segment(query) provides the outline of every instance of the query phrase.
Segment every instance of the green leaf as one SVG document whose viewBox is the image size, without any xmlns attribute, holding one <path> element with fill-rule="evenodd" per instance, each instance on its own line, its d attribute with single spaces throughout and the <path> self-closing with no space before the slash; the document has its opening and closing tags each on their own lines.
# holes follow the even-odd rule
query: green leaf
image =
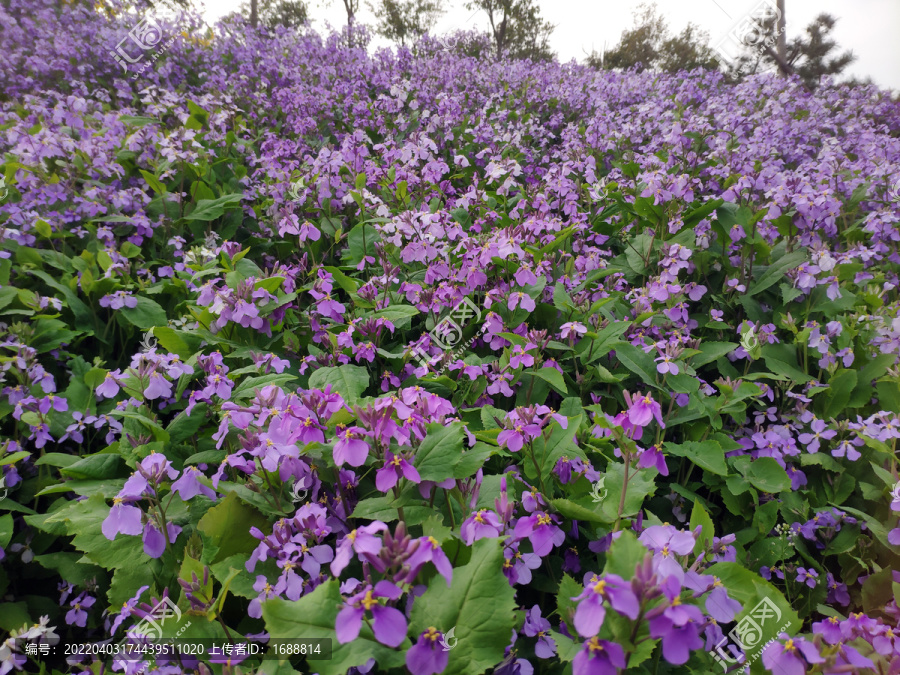
<svg viewBox="0 0 900 675">
<path fill-rule="evenodd" d="M 250 377 L 243 380 L 236 386 L 232 392 L 232 398 L 233 400 L 241 396 L 250 396 L 255 389 L 260 389 L 269 385 L 281 386 L 297 379 L 296 376 L 289 373 L 269 373 L 271 374 L 255 377 Z"/>
<path fill-rule="evenodd" d="M 166 189 L 156 176 L 142 169 L 139 170 L 141 174 L 150 186 L 157 194 L 162 196 L 166 193 Z"/>
<path fill-rule="evenodd" d="M 209 509 L 196 526 L 204 541 L 203 563 L 215 563 L 237 553 L 251 553 L 259 543 L 249 532 L 251 527 L 255 526 L 264 531 L 268 529 L 268 522 L 257 510 L 239 500 L 238 496 L 235 492 L 231 492 L 215 506 Z"/>
<path fill-rule="evenodd" d="M 702 342 L 699 348 L 701 353 L 692 357 L 690 361 L 691 366 L 696 368 L 716 360 L 731 352 L 739 346 L 737 343 L 729 342 Z"/>
<path fill-rule="evenodd" d="M 600 511 L 597 504 L 593 502 L 591 496 L 581 496 L 583 497 L 569 499 L 565 498 L 552 499 L 551 504 L 561 515 L 572 520 L 588 522 L 605 523 L 609 522 L 607 516 Z"/>
<path fill-rule="evenodd" d="M 747 292 L 747 296 L 752 296 L 763 291 L 778 282 L 788 271 L 797 267 L 808 259 L 807 252 L 801 248 L 785 255 L 767 268 L 760 278 L 750 285 Z"/>
<path fill-rule="evenodd" d="M 422 480 L 428 480 L 439 482 L 453 477 L 455 467 L 460 460 L 463 446 L 463 426 L 461 422 L 454 422 L 448 425 L 437 423 L 431 423 L 426 426 L 427 434 L 417 451 L 414 465 L 419 473 Z"/>
<path fill-rule="evenodd" d="M 844 412 L 857 384 L 857 371 L 848 369 L 840 369 L 834 373 L 828 383 L 829 387 L 820 397 L 821 405 L 821 416 L 826 419 L 839 416 Z"/>
<path fill-rule="evenodd" d="M 346 364 L 338 367 L 326 367 L 316 370 L 310 377 L 308 385 L 309 389 L 323 389 L 327 385 L 331 385 L 331 390 L 338 392 L 345 401 L 351 406 L 356 403 L 369 384 L 369 375 L 365 368 Z"/>
<path fill-rule="evenodd" d="M 633 577 L 637 566 L 649 552 L 638 540 L 632 531 L 625 529 L 611 545 L 606 557 L 606 562 L 603 572 L 605 574 L 617 574 L 627 581 Z"/>
<path fill-rule="evenodd" d="M 243 197 L 243 193 L 231 193 L 213 200 L 202 199 L 197 202 L 197 205 L 192 212 L 184 217 L 184 220 L 193 221 L 211 221 L 222 216 L 225 210 L 237 207 L 240 203 Z"/>
<path fill-rule="evenodd" d="M 573 625 L 575 611 L 578 603 L 571 599 L 582 593 L 584 589 L 583 585 L 567 574 L 563 574 L 557 595 L 557 607 L 561 619 L 566 622 L 569 626 Z"/>
<path fill-rule="evenodd" d="M 695 501 L 692 509 L 690 521 L 690 528 L 693 532 L 697 526 L 703 527 L 699 536 L 698 536 L 694 551 L 695 555 L 699 555 L 699 553 L 705 549 L 711 548 L 714 535 L 714 524 L 709 514 L 699 501 Z"/>
<path fill-rule="evenodd" d="M 338 580 L 329 580 L 295 602 L 274 598 L 262 603 L 262 613 L 267 631 L 273 639 L 295 639 L 300 636 L 310 639 L 330 639 L 332 646 L 332 660 L 315 661 L 315 670 L 321 675 L 344 675 L 350 668 L 363 665 L 371 658 L 375 659 L 381 671 L 402 667 L 405 661 L 405 652 L 412 645 L 407 637 L 401 644 L 400 651 L 389 648 L 375 640 L 371 628 L 364 623 L 356 640 L 345 644 L 339 643 L 334 628 L 337 615 L 343 604 Z"/>
<path fill-rule="evenodd" d="M 7 548 L 13 535 L 13 516 L 10 514 L 5 514 L 0 517 L 0 548 Z"/>
<path fill-rule="evenodd" d="M 558 392 L 564 396 L 568 396 L 568 390 L 561 374 L 554 367 L 544 367 L 537 370 L 524 372 L 523 375 L 529 375 L 538 377 L 548 383 Z"/>
<path fill-rule="evenodd" d="M 504 651 L 515 624 L 515 590 L 511 587 L 502 572 L 503 556 L 502 542 L 498 539 L 481 539 L 473 545 L 471 560 L 465 565 L 454 569 L 452 584 L 448 586 L 444 578 L 438 574 L 432 578 L 428 589 L 414 604 L 410 621 L 413 634 L 418 635 L 432 625 L 445 634 L 453 628 L 460 648 L 449 651 L 449 662 L 442 675 L 479 675 L 503 660 Z"/>
<path fill-rule="evenodd" d="M 97 480 L 114 478 L 124 466 L 122 459 L 118 454 L 108 453 L 98 453 L 84 458 L 66 467 L 60 469 L 61 474 L 77 479 L 88 480 Z"/>
<path fill-rule="evenodd" d="M 165 311 L 159 304 L 152 300 L 143 296 L 136 296 L 137 303 L 135 307 L 123 307 L 119 311 L 131 324 L 143 330 L 145 330 L 159 326 L 165 326 L 167 323 L 167 317 Z"/>
<path fill-rule="evenodd" d="M 627 368 L 632 372 L 636 374 L 647 384 L 657 388 L 656 379 L 657 373 L 653 359 L 649 354 L 645 354 L 642 350 L 628 343 L 622 342 L 616 342 L 611 345 L 611 349 L 615 351 L 616 358 Z"/>
<path fill-rule="evenodd" d="M 754 657 L 768 641 L 777 637 L 782 631 L 792 635 L 801 629 L 802 623 L 797 614 L 777 588 L 756 574 L 737 563 L 719 562 L 708 568 L 705 573 L 718 577 L 725 587 L 730 597 L 740 602 L 744 606 L 736 618 L 737 623 L 748 617 L 753 617 L 762 632 L 752 645 L 748 645 L 747 660 Z M 764 673 L 769 672 L 763 667 L 761 658 L 756 658 L 751 667 L 751 673 Z"/>
<path fill-rule="evenodd" d="M 624 507 L 622 511 L 622 517 L 629 517 L 638 513 L 641 509 L 646 498 L 654 492 L 656 486 L 654 478 L 656 474 L 655 470 L 640 470 L 636 472 L 630 472 Z M 601 503 L 601 508 L 606 517 L 606 522 L 613 523 L 617 519 L 618 511 L 624 480 L 624 465 L 619 463 L 609 464 L 605 477 L 605 487 L 608 493 Z"/>
<path fill-rule="evenodd" d="M 688 441 L 683 444 L 664 443 L 664 451 L 669 454 L 688 458 L 696 465 L 712 473 L 722 476 L 727 476 L 728 472 L 723 448 L 717 441 L 707 440 L 702 442 Z"/>
<path fill-rule="evenodd" d="M 773 457 L 761 457 L 751 463 L 746 476 L 749 482 L 758 489 L 766 493 L 775 494 L 790 489 L 791 481 L 784 468 L 783 469 Z"/>
</svg>

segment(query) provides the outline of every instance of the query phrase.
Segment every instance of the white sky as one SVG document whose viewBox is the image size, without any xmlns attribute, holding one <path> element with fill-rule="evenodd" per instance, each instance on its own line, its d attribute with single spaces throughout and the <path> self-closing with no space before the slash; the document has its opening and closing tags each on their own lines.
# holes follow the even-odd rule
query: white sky
<svg viewBox="0 0 900 675">
<path fill-rule="evenodd" d="M 900 90 L 900 0 L 785 0 L 788 40 L 801 33 L 820 12 L 830 13 L 838 19 L 833 35 L 842 50 L 851 49 L 858 58 L 845 72 L 861 77 L 870 76 L 879 86 Z M 595 48 L 598 52 L 616 45 L 623 30 L 632 26 L 632 15 L 640 0 L 537 0 L 544 17 L 556 26 L 550 41 L 551 47 L 562 61 L 574 59 L 581 61 Z M 754 8 L 760 0 L 658 0 L 657 5 L 667 20 L 671 33 L 678 33 L 689 21 L 707 30 L 713 43 L 725 36 L 735 23 Z M 487 29 L 487 21 L 483 14 L 465 10 L 465 0 L 451 0 L 449 9 L 437 24 L 436 33 L 462 28 Z M 332 0 L 329 6 L 315 0 L 307 0 L 314 27 L 322 31 L 329 23 L 333 26 L 344 25 L 346 18 L 341 0 Z M 206 0 L 206 18 L 212 20 L 238 9 L 242 0 Z M 363 7 L 357 18 L 364 23 L 372 22 L 373 16 L 363 0 Z M 373 42 L 374 47 L 391 44 L 377 37 Z"/>
</svg>

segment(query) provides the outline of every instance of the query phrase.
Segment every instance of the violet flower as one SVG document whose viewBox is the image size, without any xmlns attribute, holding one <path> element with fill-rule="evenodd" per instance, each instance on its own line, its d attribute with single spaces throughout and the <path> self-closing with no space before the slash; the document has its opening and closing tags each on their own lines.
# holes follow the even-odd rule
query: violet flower
<svg viewBox="0 0 900 675">
<path fill-rule="evenodd" d="M 398 609 L 381 604 L 377 598 L 398 600 L 403 591 L 393 583 L 383 580 L 377 583 L 374 588 L 367 586 L 365 590 L 349 598 L 343 609 L 337 615 L 335 627 L 337 639 L 340 644 L 345 644 L 358 638 L 363 619 L 367 612 L 371 612 L 373 632 L 376 640 L 392 648 L 398 647 L 406 637 L 407 623 L 405 616 Z"/>
<path fill-rule="evenodd" d="M 629 583 L 625 582 L 619 575 L 611 574 L 600 577 L 595 574 L 587 573 L 584 578 L 585 588 L 581 594 L 571 599 L 579 602 L 574 619 L 574 626 L 579 635 L 586 637 L 591 637 L 597 635 L 602 627 L 606 613 L 604 601 L 608 601 L 613 609 L 634 621 L 640 612 L 640 604 Z"/>
<path fill-rule="evenodd" d="M 449 658 L 449 651 L 440 645 L 445 642 L 444 635 L 434 627 L 430 627 L 421 634 L 415 644 L 406 651 L 406 666 L 413 675 L 436 675 L 443 672 L 447 666 Z"/>
<path fill-rule="evenodd" d="M 778 639 L 787 640 L 783 644 L 777 641 L 772 643 L 763 650 L 761 658 L 763 664 L 767 669 L 780 675 L 805 675 L 807 671 L 807 665 L 823 663 L 824 659 L 820 655 L 815 645 L 801 637 L 790 638 L 786 633 L 781 633 Z"/>
</svg>

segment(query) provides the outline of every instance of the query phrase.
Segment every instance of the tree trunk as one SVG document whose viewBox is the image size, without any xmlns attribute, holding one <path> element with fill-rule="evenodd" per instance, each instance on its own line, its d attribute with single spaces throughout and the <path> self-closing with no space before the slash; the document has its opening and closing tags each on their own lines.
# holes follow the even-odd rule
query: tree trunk
<svg viewBox="0 0 900 675">
<path fill-rule="evenodd" d="M 258 0 L 250 0 L 250 18 L 251 26 L 255 29 L 258 23 Z"/>
<path fill-rule="evenodd" d="M 777 24 L 777 29 L 778 33 L 777 40 L 777 53 L 781 63 L 787 63 L 786 36 L 785 0 L 777 0 L 778 15 Z M 779 70 L 784 78 L 787 76 L 786 70 L 779 64 Z"/>
</svg>

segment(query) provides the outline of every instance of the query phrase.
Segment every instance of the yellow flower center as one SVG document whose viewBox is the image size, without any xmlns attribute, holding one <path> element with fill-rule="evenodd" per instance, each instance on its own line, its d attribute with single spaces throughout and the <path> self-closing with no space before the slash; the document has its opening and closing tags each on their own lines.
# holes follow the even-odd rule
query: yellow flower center
<svg viewBox="0 0 900 675">
<path fill-rule="evenodd" d="M 361 603 L 366 610 L 370 610 L 373 606 L 378 604 L 378 602 L 372 595 L 372 590 L 367 591 L 365 596 L 362 600 Z"/>
</svg>

